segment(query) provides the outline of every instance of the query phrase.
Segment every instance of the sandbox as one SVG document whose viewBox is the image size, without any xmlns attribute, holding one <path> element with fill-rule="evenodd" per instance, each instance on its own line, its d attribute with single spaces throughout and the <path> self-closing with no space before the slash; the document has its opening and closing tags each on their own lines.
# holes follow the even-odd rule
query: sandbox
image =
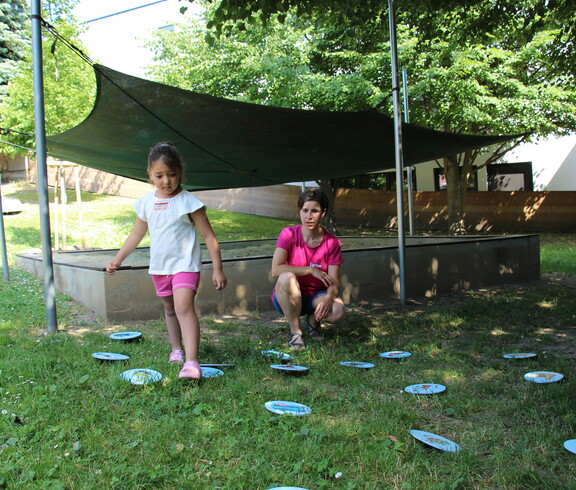
<svg viewBox="0 0 576 490">
<path fill-rule="evenodd" d="M 539 235 L 511 235 L 506 236 L 468 236 L 448 237 L 434 236 L 406 237 L 406 297 L 411 298 L 431 297 L 444 293 L 540 279 Z M 105 272 L 105 264 L 116 254 L 117 250 L 59 251 L 53 253 L 54 275 L 57 290 L 67 294 L 108 321 L 129 321 L 159 318 L 162 313 L 161 301 L 156 297 L 148 272 L 149 248 L 138 248 L 124 263 L 122 269 L 112 276 Z M 211 283 L 211 263 L 204 249 L 204 266 L 197 301 L 197 309 L 201 314 L 220 313 L 241 314 L 256 310 L 263 311 L 272 309 L 270 295 L 275 281 L 269 272 L 276 239 L 243 241 L 221 242 L 224 271 L 228 279 L 228 287 L 222 291 L 215 291 Z M 375 301 L 399 296 L 398 246 L 396 237 L 341 237 L 344 263 L 341 269 L 342 285 L 341 294 L 345 303 L 361 301 Z M 16 261 L 18 266 L 33 273 L 38 277 L 43 277 L 41 251 L 17 254 Z"/>
</svg>

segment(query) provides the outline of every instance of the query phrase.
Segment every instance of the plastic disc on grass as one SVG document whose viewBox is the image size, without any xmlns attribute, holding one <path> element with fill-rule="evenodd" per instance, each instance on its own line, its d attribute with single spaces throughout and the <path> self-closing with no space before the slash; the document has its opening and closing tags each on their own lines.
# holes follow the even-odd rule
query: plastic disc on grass
<svg viewBox="0 0 576 490">
<path fill-rule="evenodd" d="M 267 490 L 309 490 L 303 487 L 285 486 L 281 486 L 283 487 L 274 487 Z"/>
<path fill-rule="evenodd" d="M 410 433 L 413 437 L 427 445 L 440 450 L 448 452 L 457 452 L 461 451 L 461 447 L 454 442 L 441 436 L 431 433 L 423 431 L 417 430 L 411 430 Z"/>
<path fill-rule="evenodd" d="M 405 358 L 411 356 L 411 353 L 406 351 L 394 350 L 396 351 L 391 351 L 380 353 L 379 356 L 383 358 L 390 359 L 400 359 Z"/>
<path fill-rule="evenodd" d="M 143 368 L 139 368 L 126 371 L 120 374 L 120 378 L 131 383 L 135 385 L 142 385 L 147 384 L 151 382 L 157 382 L 162 380 L 162 374 L 159 372 L 151 369 Z"/>
<path fill-rule="evenodd" d="M 132 331 L 128 332 L 120 332 L 114 333 L 109 335 L 109 338 L 113 340 L 130 341 L 140 340 L 142 337 L 142 333 L 140 332 L 135 331 Z"/>
<path fill-rule="evenodd" d="M 287 373 L 294 374 L 302 374 L 307 373 L 309 369 L 307 367 L 298 365 L 284 364 L 273 364 L 269 366 L 273 369 L 282 371 Z"/>
<path fill-rule="evenodd" d="M 122 354 L 106 352 L 97 352 L 92 354 L 92 357 L 101 361 L 125 361 L 131 358 L 130 357 L 130 356 Z"/>
<path fill-rule="evenodd" d="M 218 369 L 225 368 L 232 368 L 236 366 L 233 364 L 210 363 L 202 363 L 199 365 L 203 368 L 214 368 Z"/>
<path fill-rule="evenodd" d="M 286 353 L 280 351 L 274 350 L 262 350 L 261 353 L 264 357 L 267 357 L 279 359 L 283 361 L 288 361 L 292 360 L 292 356 Z"/>
<path fill-rule="evenodd" d="M 279 415 L 288 414 L 294 416 L 303 416 L 311 413 L 312 412 L 311 408 L 305 405 L 299 403 L 287 401 L 270 401 L 265 403 L 265 408 L 270 411 L 274 413 Z"/>
<path fill-rule="evenodd" d="M 537 357 L 537 354 L 533 353 L 507 353 L 509 354 L 504 354 L 503 357 L 507 359 L 522 359 L 533 358 Z"/>
<path fill-rule="evenodd" d="M 551 383 L 555 382 L 560 381 L 565 377 L 561 373 L 542 371 L 537 372 L 532 372 L 524 374 L 524 378 L 529 381 L 536 383 Z"/>
<path fill-rule="evenodd" d="M 221 376 L 225 375 L 223 371 L 219 369 L 211 367 L 202 367 L 202 378 L 213 378 Z"/>
<path fill-rule="evenodd" d="M 344 366 L 352 367 L 362 369 L 369 369 L 374 367 L 374 364 L 367 362 L 346 361 L 343 361 L 339 363 Z"/>
<path fill-rule="evenodd" d="M 285 486 L 281 486 L 283 487 L 274 487 L 267 490 L 309 490 L 303 487 Z"/>
<path fill-rule="evenodd" d="M 576 454 L 576 439 L 572 439 L 564 442 L 564 445 L 565 449 L 575 454 Z"/>
<path fill-rule="evenodd" d="M 426 384 L 416 384 L 408 386 L 404 389 L 405 392 L 415 394 L 426 394 L 426 395 L 442 393 L 447 389 L 444 385 L 432 383 L 428 383 Z"/>
</svg>

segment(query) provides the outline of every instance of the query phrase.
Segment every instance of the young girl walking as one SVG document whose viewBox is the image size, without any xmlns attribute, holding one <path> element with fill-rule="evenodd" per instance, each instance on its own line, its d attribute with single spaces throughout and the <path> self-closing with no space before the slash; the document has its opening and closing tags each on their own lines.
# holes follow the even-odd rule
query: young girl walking
<svg viewBox="0 0 576 490">
<path fill-rule="evenodd" d="M 124 261 L 135 249 L 148 231 L 150 235 L 150 264 L 149 269 L 156 292 L 163 302 L 168 333 L 172 349 L 169 358 L 170 363 L 184 364 L 179 374 L 179 378 L 200 379 L 202 372 L 198 359 L 200 333 L 199 322 L 194 303 L 199 282 L 202 262 L 197 231 L 202 236 L 213 264 L 212 282 L 218 291 L 226 286 L 227 280 L 223 272 L 219 243 L 207 217 L 205 205 L 192 194 L 181 187 L 183 168 L 179 151 L 170 143 L 159 143 L 151 149 L 148 158 L 148 174 L 156 190 L 146 194 L 133 205 L 137 216 L 134 228 L 114 258 L 106 266 L 107 273 L 114 274 Z"/>
</svg>

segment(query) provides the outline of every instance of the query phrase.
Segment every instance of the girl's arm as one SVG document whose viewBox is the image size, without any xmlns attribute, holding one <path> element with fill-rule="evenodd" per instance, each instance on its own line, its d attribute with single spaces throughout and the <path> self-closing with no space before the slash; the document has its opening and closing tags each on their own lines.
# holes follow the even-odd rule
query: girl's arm
<svg viewBox="0 0 576 490">
<path fill-rule="evenodd" d="M 148 226 L 146 222 L 137 217 L 133 231 L 129 234 L 124 243 L 115 256 L 106 266 L 106 271 L 110 274 L 114 274 L 121 265 L 124 260 L 131 254 L 142 240 L 148 229 Z"/>
<path fill-rule="evenodd" d="M 202 207 L 201 209 L 189 214 L 190 218 L 198 229 L 205 243 L 213 264 L 213 269 L 212 282 L 217 290 L 221 290 L 227 285 L 227 280 L 223 272 L 220 249 L 218 241 L 209 221 L 206 212 L 206 208 Z"/>
<path fill-rule="evenodd" d="M 273 277 L 279 277 L 284 272 L 291 272 L 297 276 L 312 275 L 323 282 L 326 287 L 329 288 L 335 284 L 334 279 L 330 274 L 330 267 L 328 272 L 324 272 L 317 268 L 309 267 L 301 267 L 289 265 L 286 263 L 288 258 L 288 252 L 284 249 L 276 247 L 272 261 L 272 267 L 271 272 Z"/>
</svg>

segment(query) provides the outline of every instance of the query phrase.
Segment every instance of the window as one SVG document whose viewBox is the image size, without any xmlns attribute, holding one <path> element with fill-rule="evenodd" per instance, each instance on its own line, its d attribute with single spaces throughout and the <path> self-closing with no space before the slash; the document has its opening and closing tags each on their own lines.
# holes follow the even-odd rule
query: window
<svg viewBox="0 0 576 490">
<path fill-rule="evenodd" d="M 524 162 L 520 163 L 506 163 L 489 165 L 487 168 L 488 191 L 533 191 L 533 185 L 532 166 L 531 162 Z"/>
<path fill-rule="evenodd" d="M 447 184 L 443 169 L 438 167 L 434 168 L 434 185 L 436 191 L 443 191 L 447 190 Z M 467 190 L 478 191 L 478 178 L 477 171 L 473 171 L 468 180 Z"/>
</svg>

